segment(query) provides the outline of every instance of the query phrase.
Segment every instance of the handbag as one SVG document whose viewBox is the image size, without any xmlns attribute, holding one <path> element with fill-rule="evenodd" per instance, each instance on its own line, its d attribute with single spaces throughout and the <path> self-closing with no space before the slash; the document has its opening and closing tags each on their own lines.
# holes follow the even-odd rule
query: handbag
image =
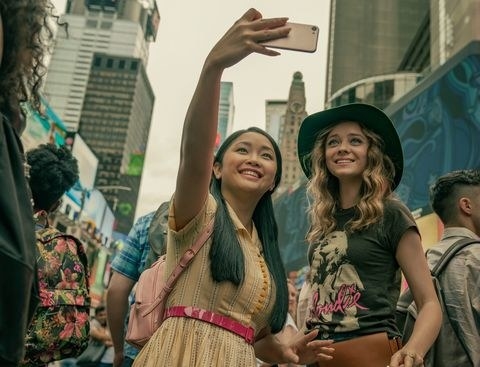
<svg viewBox="0 0 480 367">
<path fill-rule="evenodd" d="M 102 357 L 106 350 L 106 346 L 104 343 L 91 339 L 90 340 L 87 347 L 81 355 L 77 357 L 76 365 L 80 367 L 93 367 L 97 366 Z"/>
<path fill-rule="evenodd" d="M 181 274 L 211 235 L 213 230 L 214 219 L 213 217 L 204 230 L 197 238 L 193 245 L 184 253 L 175 268 L 165 282 L 165 277 L 166 255 L 162 256 L 149 268 L 142 272 L 138 281 L 135 294 L 135 303 L 131 306 L 125 341 L 140 350 L 144 346 L 159 327 L 165 318 L 165 306 L 167 298 Z"/>
<path fill-rule="evenodd" d="M 385 367 L 389 365 L 392 355 L 401 348 L 401 342 L 400 338 L 389 339 L 386 332 L 378 333 L 356 337 L 351 339 L 333 343 L 331 347 L 335 349 L 332 360 L 324 361 L 316 365 L 323 367 Z"/>
</svg>

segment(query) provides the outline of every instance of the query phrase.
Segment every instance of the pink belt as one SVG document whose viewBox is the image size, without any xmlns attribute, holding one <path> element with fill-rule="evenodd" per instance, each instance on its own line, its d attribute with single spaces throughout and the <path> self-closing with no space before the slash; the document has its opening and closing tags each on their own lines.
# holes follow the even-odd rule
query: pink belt
<svg viewBox="0 0 480 367">
<path fill-rule="evenodd" d="M 168 308 L 165 312 L 165 318 L 172 317 L 185 317 L 192 318 L 207 322 L 227 330 L 245 339 L 246 342 L 253 345 L 254 341 L 254 334 L 255 332 L 253 328 L 244 325 L 228 317 L 214 313 L 210 311 L 191 306 L 175 306 Z"/>
</svg>

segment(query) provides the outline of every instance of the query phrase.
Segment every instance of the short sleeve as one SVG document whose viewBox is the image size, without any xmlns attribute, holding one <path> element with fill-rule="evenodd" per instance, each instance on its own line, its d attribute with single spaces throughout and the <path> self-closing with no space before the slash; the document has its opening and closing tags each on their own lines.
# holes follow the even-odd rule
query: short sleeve
<svg viewBox="0 0 480 367">
<path fill-rule="evenodd" d="M 395 253 L 400 240 L 407 230 L 412 229 L 420 234 L 414 218 L 408 208 L 400 200 L 394 199 L 390 199 L 385 202 L 383 226 L 379 226 L 383 232 L 379 235 L 385 239 L 381 242 L 389 245 Z"/>
<path fill-rule="evenodd" d="M 139 218 L 132 228 L 123 247 L 115 257 L 112 262 L 112 266 L 113 270 L 135 281 L 137 281 L 145 265 L 146 255 L 149 249 L 148 238 L 148 229 L 154 215 L 154 211 L 145 216 Z"/>
</svg>

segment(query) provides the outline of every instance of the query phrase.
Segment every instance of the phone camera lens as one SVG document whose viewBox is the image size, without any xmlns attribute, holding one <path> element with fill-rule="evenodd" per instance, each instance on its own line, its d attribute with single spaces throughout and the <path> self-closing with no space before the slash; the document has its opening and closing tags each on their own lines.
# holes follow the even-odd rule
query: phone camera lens
<svg viewBox="0 0 480 367">
<path fill-rule="evenodd" d="M 312 28 L 312 31 L 315 31 L 313 32 L 317 31 L 317 26 L 312 26 L 311 30 Z"/>
</svg>

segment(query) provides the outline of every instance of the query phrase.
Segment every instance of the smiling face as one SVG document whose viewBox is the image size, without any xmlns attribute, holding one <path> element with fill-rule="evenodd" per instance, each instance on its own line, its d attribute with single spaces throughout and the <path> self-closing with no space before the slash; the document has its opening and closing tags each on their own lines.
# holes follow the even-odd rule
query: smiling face
<svg viewBox="0 0 480 367">
<path fill-rule="evenodd" d="M 325 157 L 326 165 L 329 171 L 333 176 L 337 177 L 340 182 L 350 180 L 361 182 L 363 172 L 367 166 L 367 156 L 369 145 L 369 140 L 363 132 L 360 126 L 357 122 L 347 121 L 335 125 L 326 137 L 325 152 Z"/>
<path fill-rule="evenodd" d="M 216 178 L 221 179 L 222 185 L 222 192 L 224 196 L 235 195 L 241 192 L 251 192 L 259 199 L 266 191 L 274 189 L 278 161 L 273 146 L 267 137 L 259 133 L 253 132 L 245 132 L 236 138 L 225 151 L 221 162 L 215 162 L 213 169 Z"/>
</svg>

